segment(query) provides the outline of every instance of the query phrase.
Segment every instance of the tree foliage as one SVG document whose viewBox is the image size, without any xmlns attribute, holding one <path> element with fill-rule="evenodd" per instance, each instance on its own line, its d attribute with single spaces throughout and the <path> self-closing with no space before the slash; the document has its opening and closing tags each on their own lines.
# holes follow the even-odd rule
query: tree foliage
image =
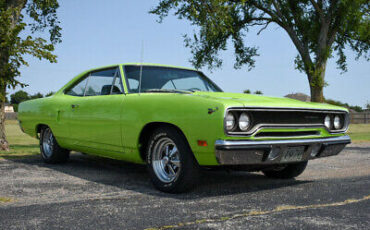
<svg viewBox="0 0 370 230">
<path fill-rule="evenodd" d="M 359 112 L 363 112 L 363 110 L 361 106 L 355 105 L 349 105 L 348 103 L 344 103 L 340 101 L 336 100 L 329 99 L 325 99 L 325 102 L 329 104 L 335 105 L 343 107 L 354 110 L 354 111 Z"/>
<path fill-rule="evenodd" d="M 0 100 L 1 104 L 0 117 L 0 149 L 5 150 L 9 149 L 8 144 L 6 139 L 4 122 L 5 118 L 4 113 L 4 103 L 6 100 L 6 90 L 18 86 L 24 87 L 26 85 L 17 79 L 20 74 L 19 67 L 28 65 L 24 55 L 29 55 L 40 59 L 45 59 L 51 62 L 56 62 L 56 57 L 53 53 L 55 44 L 61 42 L 61 30 L 57 16 L 56 11 L 59 5 L 57 0 L 0 0 Z M 43 32 L 48 29 L 49 39 L 41 37 L 35 36 L 35 32 Z M 25 19 L 27 17 L 27 23 Z"/>
<path fill-rule="evenodd" d="M 245 43 L 247 34 L 252 27 L 260 27 L 258 34 L 272 24 L 277 25 L 287 33 L 298 51 L 298 55 L 294 61 L 297 69 L 306 73 L 310 85 L 312 101 L 323 102 L 323 87 L 327 84 L 324 80 L 327 60 L 336 54 L 338 67 L 343 71 L 347 71 L 345 49 L 348 48 L 356 52 L 358 58 L 362 56 L 369 60 L 370 36 L 370 2 L 366 0 L 247 0 L 161 0 L 158 5 L 149 12 L 158 15 L 160 23 L 171 11 L 180 19 L 187 19 L 195 26 L 200 29 L 192 35 L 185 35 L 185 45 L 191 48 L 192 56 L 191 62 L 197 69 L 207 65 L 210 69 L 222 66 L 222 61 L 219 57 L 219 51 L 226 50 L 228 41 L 232 42 L 235 55 L 235 69 L 246 65 L 249 70 L 254 67 L 255 63 L 254 57 L 258 55 L 257 48 Z"/>
<path fill-rule="evenodd" d="M 254 94 L 263 95 L 262 91 L 258 90 L 254 92 Z"/>
<path fill-rule="evenodd" d="M 30 96 L 29 99 L 34 99 L 43 98 L 44 97 L 43 94 L 42 94 L 39 92 L 35 94 Z"/>
<path fill-rule="evenodd" d="M 28 62 L 24 59 L 24 55 L 30 55 L 40 59 L 45 59 L 51 62 L 56 62 L 56 56 L 51 53 L 54 51 L 54 44 L 61 41 L 61 31 L 55 10 L 59 7 L 57 0 L 0 0 L 0 85 L 3 91 L 11 87 L 13 88 L 19 85 L 25 87 L 24 83 L 20 82 L 17 78 L 20 74 L 19 69 L 22 66 L 28 66 Z M 37 32 L 43 32 L 47 28 L 50 36 L 48 41 L 41 37 L 33 37 L 32 33 Z M 24 30 L 32 32 L 25 36 L 20 36 Z M 24 19 L 26 15 L 31 23 L 26 23 Z M 4 100 L 5 94 L 1 91 L 0 96 Z"/>
<path fill-rule="evenodd" d="M 10 103 L 14 105 L 14 104 L 18 104 L 24 101 L 29 100 L 30 97 L 28 93 L 22 90 L 20 90 L 16 92 L 15 93 L 10 95 Z"/>
<path fill-rule="evenodd" d="M 245 94 L 252 94 L 251 90 L 247 89 L 242 92 Z M 256 94 L 262 95 L 264 93 L 262 91 L 258 90 L 257 90 L 253 93 Z"/>
<path fill-rule="evenodd" d="M 49 93 L 45 94 L 45 97 L 49 97 L 55 94 L 55 92 L 51 91 Z"/>
<path fill-rule="evenodd" d="M 43 98 L 45 96 L 41 93 L 39 92 L 35 94 L 31 95 L 26 92 L 22 90 L 20 90 L 10 95 L 10 102 L 13 106 L 16 113 L 18 110 L 18 106 L 21 102 L 33 99 Z M 51 92 L 45 95 L 46 96 L 50 96 L 50 93 L 53 93 Z"/>
</svg>

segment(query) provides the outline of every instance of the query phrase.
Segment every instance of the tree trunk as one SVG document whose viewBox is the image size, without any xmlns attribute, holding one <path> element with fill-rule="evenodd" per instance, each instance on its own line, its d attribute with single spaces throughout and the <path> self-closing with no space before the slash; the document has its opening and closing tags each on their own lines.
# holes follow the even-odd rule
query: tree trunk
<svg viewBox="0 0 370 230">
<path fill-rule="evenodd" d="M 311 99 L 312 102 L 316 102 L 323 103 L 324 101 L 323 89 L 325 86 L 325 80 L 326 64 L 326 60 L 321 62 L 320 62 L 315 65 L 317 67 L 312 71 L 313 72 L 307 73 L 310 85 Z"/>
<path fill-rule="evenodd" d="M 6 137 L 5 128 L 5 105 L 7 84 L 13 81 L 13 79 L 9 79 L 8 75 L 10 71 L 8 64 L 9 64 L 10 50 L 13 47 L 12 44 L 7 44 L 6 47 L 2 46 L 0 50 L 0 77 L 1 81 L 0 88 L 0 144 L 0 150 L 4 150 L 9 151 L 9 144 Z M 22 18 L 21 13 L 24 8 L 28 0 L 6 0 L 5 3 L 5 9 L 2 8 L 2 10 L 7 11 L 10 9 L 14 9 L 16 10 L 10 15 L 11 23 L 10 27 L 2 28 L 1 27 L 2 33 L 7 33 L 6 36 L 13 36 L 14 29 L 16 29 L 16 24 L 17 26 Z M 3 34 L 1 34 L 0 40 L 0 44 L 3 44 L 3 40 L 1 40 Z"/>
<path fill-rule="evenodd" d="M 315 86 L 310 86 L 311 96 L 311 101 L 314 102 L 318 102 L 322 103 L 324 102 L 323 91 L 323 87 Z"/>
<path fill-rule="evenodd" d="M 0 112 L 0 150 L 10 151 L 9 150 L 9 144 L 6 137 L 5 128 L 5 98 L 1 98 L 0 101 L 1 105 Z M 6 86 L 1 86 L 0 89 L 0 94 L 5 96 L 6 94 Z"/>
</svg>

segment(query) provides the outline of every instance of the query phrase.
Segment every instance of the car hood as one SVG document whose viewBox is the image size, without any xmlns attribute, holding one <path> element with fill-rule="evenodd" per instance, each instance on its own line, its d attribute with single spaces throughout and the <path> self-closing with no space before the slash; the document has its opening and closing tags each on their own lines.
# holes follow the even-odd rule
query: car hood
<svg viewBox="0 0 370 230">
<path fill-rule="evenodd" d="M 213 99 L 218 101 L 222 101 L 227 106 L 231 106 L 240 105 L 246 107 L 257 107 L 290 108 L 301 108 L 316 109 L 335 110 L 339 110 L 348 111 L 345 108 L 328 104 L 323 103 L 303 102 L 298 100 L 287 98 L 271 97 L 267 96 L 250 94 L 236 93 L 214 92 L 202 92 L 198 91 L 192 94 L 195 96 L 204 97 L 208 99 Z"/>
</svg>

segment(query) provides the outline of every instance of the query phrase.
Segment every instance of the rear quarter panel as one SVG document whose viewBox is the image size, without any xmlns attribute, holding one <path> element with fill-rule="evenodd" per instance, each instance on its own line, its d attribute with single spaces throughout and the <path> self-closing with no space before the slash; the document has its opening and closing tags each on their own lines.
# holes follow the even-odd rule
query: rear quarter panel
<svg viewBox="0 0 370 230">
<path fill-rule="evenodd" d="M 63 114 L 63 110 L 59 109 L 63 106 L 60 105 L 67 102 L 60 96 L 56 95 L 54 96 L 22 102 L 19 106 L 18 115 L 18 119 L 25 133 L 29 134 L 30 136 L 37 137 L 37 126 L 41 124 L 48 125 L 52 130 L 59 144 L 63 147 L 62 138 L 66 136 L 68 132 L 68 128 L 63 122 L 60 118 Z"/>
</svg>

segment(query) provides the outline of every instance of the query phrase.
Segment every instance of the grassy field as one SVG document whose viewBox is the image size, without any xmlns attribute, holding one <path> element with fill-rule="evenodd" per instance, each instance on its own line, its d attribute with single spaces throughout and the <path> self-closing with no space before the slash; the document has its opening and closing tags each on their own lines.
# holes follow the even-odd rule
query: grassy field
<svg viewBox="0 0 370 230">
<path fill-rule="evenodd" d="M 370 124 L 351 124 L 349 128 L 348 133 L 354 143 L 365 142 L 370 142 Z"/>
<path fill-rule="evenodd" d="M 39 154 L 39 151 L 38 140 L 29 136 L 25 134 L 21 131 L 17 121 L 15 120 L 10 120 L 6 121 L 6 132 L 7 136 L 10 146 L 10 151 L 8 152 L 0 152 L 0 157 L 14 157 L 14 158 L 33 155 Z"/>
<path fill-rule="evenodd" d="M 15 158 L 39 154 L 38 140 L 27 135 L 23 133 L 20 129 L 17 121 L 13 120 L 8 120 L 10 121 L 6 121 L 6 131 L 9 143 L 10 143 L 10 152 L 0 152 L 0 158 Z M 370 124 L 352 124 L 349 129 L 349 133 L 354 143 L 370 142 Z"/>
</svg>

